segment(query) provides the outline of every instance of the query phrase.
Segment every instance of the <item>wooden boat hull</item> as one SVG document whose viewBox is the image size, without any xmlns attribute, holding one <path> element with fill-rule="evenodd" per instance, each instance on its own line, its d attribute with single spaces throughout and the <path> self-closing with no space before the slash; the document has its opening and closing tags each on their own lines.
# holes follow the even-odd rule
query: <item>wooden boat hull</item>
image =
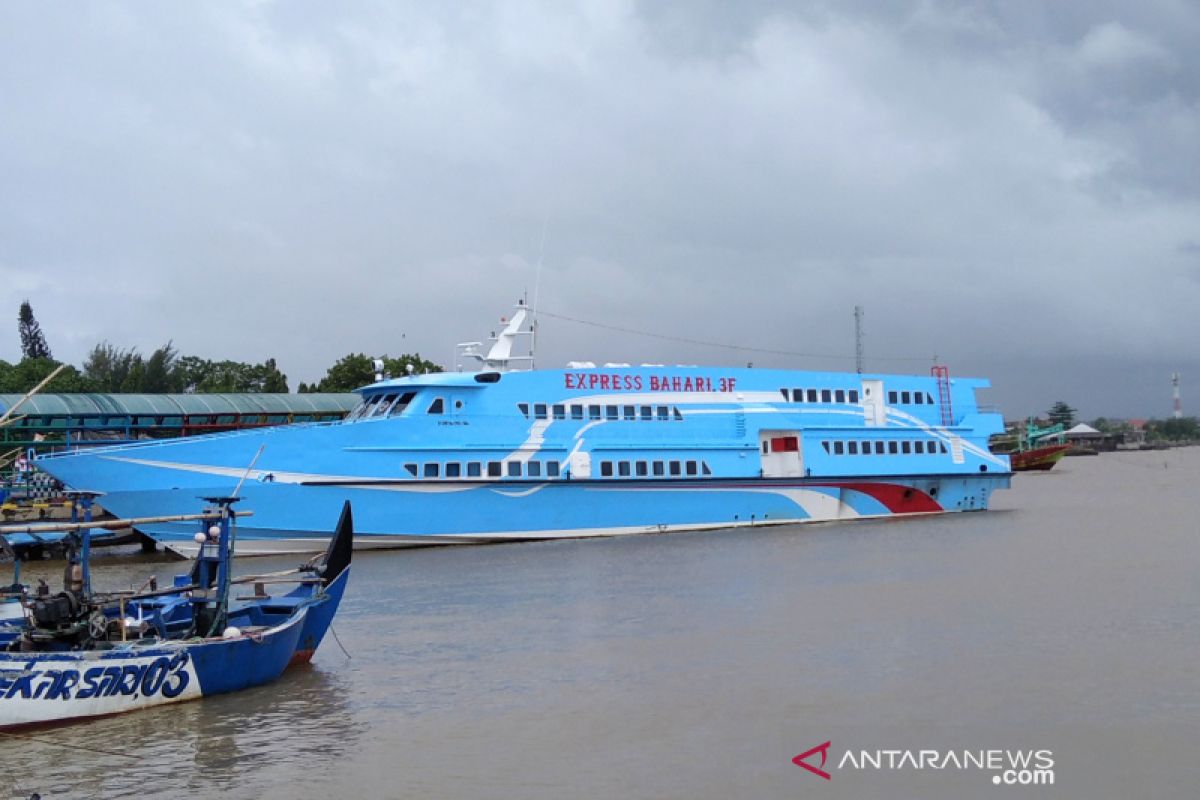
<svg viewBox="0 0 1200 800">
<path fill-rule="evenodd" d="M 230 608 L 211 624 L 223 633 L 200 638 L 193 632 L 207 629 L 200 614 L 209 610 L 202 598 L 208 596 L 200 559 L 188 580 L 199 582 L 177 592 L 154 593 L 124 600 L 118 608 L 124 617 L 113 620 L 109 606 L 95 605 L 98 619 L 123 626 L 137 623 L 139 631 L 149 625 L 155 634 L 138 639 L 110 638 L 107 631 L 89 634 L 78 648 L 63 636 L 76 636 L 76 628 L 38 628 L 36 620 L 24 624 L 0 623 L 0 730 L 89 719 L 250 688 L 274 681 L 292 664 L 308 662 L 319 645 L 339 605 L 348 580 L 353 542 L 353 523 L 347 502 L 324 558 L 298 571 L 314 577 L 298 579 L 299 585 L 290 592 L 273 597 L 260 590 L 244 604 Z M 229 569 L 228 519 L 225 515 L 222 529 L 220 569 Z M 48 601 L 41 601 L 32 616 L 45 615 Z M 66 616 L 70 624 L 80 616 Z"/>
<path fill-rule="evenodd" d="M 1010 453 L 1011 470 L 1016 471 L 1050 470 L 1064 457 L 1071 445 L 1060 444 L 1041 447 L 1023 451 Z"/>
<path fill-rule="evenodd" d="M 106 651 L 0 652 L 0 727 L 4 729 L 106 716 L 254 687 L 276 680 L 289 665 L 304 627 L 307 609 L 302 609 L 282 624 L 262 632 L 246 632 L 232 638 L 216 638 L 197 641 L 158 643 L 148 646 L 135 642 Z"/>
</svg>

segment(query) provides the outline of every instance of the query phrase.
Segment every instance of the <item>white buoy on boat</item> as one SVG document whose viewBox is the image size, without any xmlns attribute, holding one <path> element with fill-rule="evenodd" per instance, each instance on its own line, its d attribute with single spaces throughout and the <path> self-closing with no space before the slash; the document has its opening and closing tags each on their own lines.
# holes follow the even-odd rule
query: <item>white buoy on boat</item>
<svg viewBox="0 0 1200 800">
<path fill-rule="evenodd" d="M 232 626 L 225 628 L 221 638 L 228 639 L 236 638 L 242 635 L 242 633 L 239 628 Z"/>
</svg>

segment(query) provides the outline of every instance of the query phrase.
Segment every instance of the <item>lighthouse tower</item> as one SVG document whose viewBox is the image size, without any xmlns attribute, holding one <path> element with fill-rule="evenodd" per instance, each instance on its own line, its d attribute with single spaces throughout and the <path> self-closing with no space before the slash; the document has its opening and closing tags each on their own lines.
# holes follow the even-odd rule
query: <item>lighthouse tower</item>
<svg viewBox="0 0 1200 800">
<path fill-rule="evenodd" d="M 1182 418 L 1182 414 L 1180 388 L 1180 374 L 1176 371 L 1172 376 L 1174 407 L 1173 415 L 1176 420 Z"/>
</svg>

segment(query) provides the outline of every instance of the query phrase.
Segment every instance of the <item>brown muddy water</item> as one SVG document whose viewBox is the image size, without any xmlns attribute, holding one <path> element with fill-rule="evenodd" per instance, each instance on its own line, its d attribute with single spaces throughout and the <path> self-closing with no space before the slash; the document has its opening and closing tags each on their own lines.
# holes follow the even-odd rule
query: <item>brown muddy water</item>
<svg viewBox="0 0 1200 800">
<path fill-rule="evenodd" d="M 350 586 L 334 626 L 339 641 L 328 636 L 313 664 L 261 689 L 21 736 L 0 736 L 0 796 L 300 798 L 729 798 L 1198 797 L 1200 781 L 1200 449 L 1065 459 L 1052 473 L 1019 475 L 989 513 L 614 539 L 356 554 Z M 1005 785 L 1005 769 L 968 762 L 990 752 L 1002 761 L 1016 751 L 1044 751 L 1054 785 Z M 180 565 L 135 558 L 101 560 L 95 582 L 113 588 L 154 572 L 163 578 Z M 827 779 L 791 760 L 825 743 Z M 288 558 L 246 561 L 239 568 L 256 571 L 290 565 Z M 804 761 L 821 768 L 820 750 Z"/>
</svg>

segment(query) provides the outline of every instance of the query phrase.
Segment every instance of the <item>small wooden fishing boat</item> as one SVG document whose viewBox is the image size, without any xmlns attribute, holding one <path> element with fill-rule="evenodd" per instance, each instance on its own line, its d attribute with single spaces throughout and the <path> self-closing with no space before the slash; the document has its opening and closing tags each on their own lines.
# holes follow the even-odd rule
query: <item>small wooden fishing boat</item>
<svg viewBox="0 0 1200 800">
<path fill-rule="evenodd" d="M 1053 444 L 1010 453 L 1011 469 L 1017 471 L 1050 470 L 1066 455 L 1071 446 L 1064 444 Z"/>
<path fill-rule="evenodd" d="M 348 581 L 353 535 L 351 508 L 347 502 L 326 552 L 295 571 L 233 579 L 234 519 L 251 512 L 233 512 L 233 498 L 214 498 L 214 507 L 195 517 L 204 526 L 195 536 L 199 552 L 188 575 L 176 577 L 174 586 L 160 590 L 151 584 L 147 592 L 92 593 L 86 555 L 90 529 L 106 523 L 77 525 L 83 556 L 68 563 L 62 592 L 52 595 L 45 591 L 23 601 L 28 620 L 0 651 L 0 729 L 72 721 L 114 714 L 258 686 L 276 680 L 289 665 L 309 660 L 329 627 Z M 233 599 L 232 587 L 249 583 L 254 585 L 253 595 Z M 284 583 L 296 585 L 291 591 L 273 597 L 266 589 Z"/>
</svg>

